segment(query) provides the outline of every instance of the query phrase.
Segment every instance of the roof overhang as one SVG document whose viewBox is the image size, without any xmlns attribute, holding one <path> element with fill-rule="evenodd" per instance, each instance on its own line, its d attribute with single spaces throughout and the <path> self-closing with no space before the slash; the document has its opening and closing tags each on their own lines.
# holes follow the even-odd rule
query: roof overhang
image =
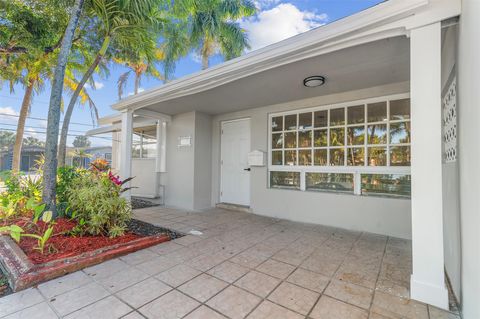
<svg viewBox="0 0 480 319">
<path fill-rule="evenodd" d="M 309 59 L 345 49 L 377 41 L 398 37 L 408 37 L 411 29 L 448 19 L 459 15 L 461 11 L 461 0 L 390 0 L 348 17 L 247 54 L 238 58 L 223 63 L 216 66 L 170 82 L 164 85 L 143 92 L 120 101 L 112 106 L 115 110 L 137 110 L 145 108 L 163 111 L 161 103 L 204 92 L 277 68 L 300 61 Z"/>
</svg>

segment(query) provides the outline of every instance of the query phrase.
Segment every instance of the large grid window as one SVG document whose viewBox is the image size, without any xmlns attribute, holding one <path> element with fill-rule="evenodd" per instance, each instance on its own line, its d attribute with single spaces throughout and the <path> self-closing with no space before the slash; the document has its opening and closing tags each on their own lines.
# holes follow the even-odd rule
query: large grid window
<svg viewBox="0 0 480 319">
<path fill-rule="evenodd" d="M 380 176 L 409 175 L 411 130 L 410 119 L 410 101 L 408 94 L 340 105 L 270 115 L 270 172 L 280 171 L 285 172 L 297 172 L 301 175 L 298 188 L 302 190 L 322 190 L 384 195 L 409 196 L 409 187 L 383 187 L 379 184 L 375 187 L 362 187 L 362 180 L 367 180 L 370 174 L 374 183 L 387 183 L 388 178 L 379 178 Z M 278 184 L 271 178 L 270 187 L 285 187 Z M 410 179 L 401 179 L 409 183 Z"/>
</svg>

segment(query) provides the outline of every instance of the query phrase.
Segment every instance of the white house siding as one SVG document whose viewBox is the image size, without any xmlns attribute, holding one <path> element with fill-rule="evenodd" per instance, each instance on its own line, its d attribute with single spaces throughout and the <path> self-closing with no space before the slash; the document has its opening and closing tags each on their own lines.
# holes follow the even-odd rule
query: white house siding
<svg viewBox="0 0 480 319">
<path fill-rule="evenodd" d="M 452 289 L 457 297 L 460 297 L 461 281 L 461 253 L 460 230 L 460 214 L 459 191 L 459 176 L 458 159 L 455 161 L 444 161 L 442 167 L 443 191 L 444 248 L 444 257 L 446 270 L 452 285 Z M 457 48 L 457 25 L 443 29 L 442 54 L 442 81 L 443 95 L 445 95 L 452 81 L 456 75 L 456 65 L 455 67 Z"/>
<path fill-rule="evenodd" d="M 462 258 L 462 303 L 464 319 L 475 319 L 480 318 L 480 206 L 480 167 L 479 163 L 480 151 L 479 132 L 478 128 L 480 121 L 480 43 L 479 39 L 480 21 L 480 0 L 462 0 L 462 15 L 460 19 L 459 40 L 458 74 L 459 114 L 458 122 L 459 132 L 459 152 L 460 190 Z"/>
<path fill-rule="evenodd" d="M 411 202 L 407 199 L 399 199 L 380 197 L 371 197 L 328 193 L 306 192 L 268 188 L 267 167 L 252 167 L 251 174 L 251 208 L 254 213 L 262 215 L 287 219 L 297 221 L 323 224 L 355 230 L 365 231 L 405 238 L 411 238 Z M 332 104 L 407 92 L 409 91 L 409 82 L 403 82 L 388 85 L 324 96 L 316 98 L 275 105 L 215 116 L 213 120 L 212 165 L 212 205 L 219 203 L 220 185 L 220 126 L 222 121 L 249 117 L 251 121 L 251 148 L 264 151 L 268 151 L 268 113 L 280 112 L 308 107 Z"/>
</svg>

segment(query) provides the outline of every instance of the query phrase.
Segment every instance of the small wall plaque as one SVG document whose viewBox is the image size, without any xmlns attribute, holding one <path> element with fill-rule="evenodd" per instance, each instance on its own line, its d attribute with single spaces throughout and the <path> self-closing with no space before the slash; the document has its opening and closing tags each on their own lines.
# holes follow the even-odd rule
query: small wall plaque
<svg viewBox="0 0 480 319">
<path fill-rule="evenodd" d="M 248 165 L 251 166 L 265 166 L 265 152 L 258 150 L 254 150 L 248 154 Z"/>
<path fill-rule="evenodd" d="M 178 147 L 190 147 L 192 142 L 191 143 L 192 137 L 190 136 L 182 136 L 178 138 Z"/>
</svg>

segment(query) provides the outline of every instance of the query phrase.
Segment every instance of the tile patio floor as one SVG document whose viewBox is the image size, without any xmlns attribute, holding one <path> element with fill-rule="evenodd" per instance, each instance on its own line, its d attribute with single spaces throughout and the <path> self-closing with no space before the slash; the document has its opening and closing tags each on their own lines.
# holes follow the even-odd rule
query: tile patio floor
<svg viewBox="0 0 480 319">
<path fill-rule="evenodd" d="M 0 299 L 0 318 L 48 319 L 53 318 L 158 318 L 215 319 L 219 318 L 280 319 L 367 319 L 402 318 L 459 319 L 457 315 L 408 299 L 408 284 L 411 266 L 411 243 L 405 240 L 372 234 L 349 231 L 319 225 L 303 224 L 263 217 L 245 213 L 216 209 L 201 213 L 193 213 L 165 208 L 155 207 L 135 211 L 135 218 L 181 231 L 200 230 L 203 235 L 190 235 L 79 271 L 32 288 Z"/>
</svg>

